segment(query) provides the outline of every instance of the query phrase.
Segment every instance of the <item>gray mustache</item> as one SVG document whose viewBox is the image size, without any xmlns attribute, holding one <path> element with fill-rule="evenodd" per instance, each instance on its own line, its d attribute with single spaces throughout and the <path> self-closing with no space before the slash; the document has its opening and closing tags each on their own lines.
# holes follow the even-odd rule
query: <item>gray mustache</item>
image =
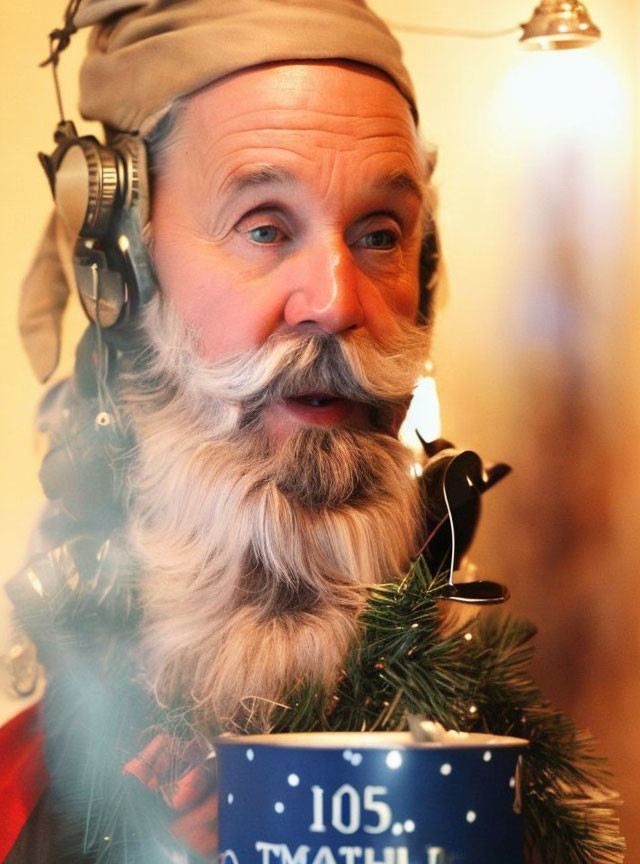
<svg viewBox="0 0 640 864">
<path fill-rule="evenodd" d="M 337 337 L 330 334 L 309 336 L 303 352 L 295 349 L 291 351 L 282 365 L 274 374 L 268 385 L 249 399 L 244 407 L 251 413 L 258 411 L 267 404 L 280 401 L 302 393 L 318 392 L 329 393 L 342 398 L 374 406 L 387 404 L 394 405 L 407 398 L 407 394 L 398 394 L 397 398 L 389 399 L 382 399 L 361 384 L 354 373 Z M 302 352 L 304 359 L 299 360 Z"/>
</svg>

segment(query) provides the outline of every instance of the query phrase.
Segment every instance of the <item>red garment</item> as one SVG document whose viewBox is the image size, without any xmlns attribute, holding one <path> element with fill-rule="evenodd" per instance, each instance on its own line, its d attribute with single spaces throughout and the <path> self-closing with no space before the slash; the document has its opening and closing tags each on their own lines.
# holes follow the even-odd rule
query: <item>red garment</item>
<svg viewBox="0 0 640 864">
<path fill-rule="evenodd" d="M 38 702 L 15 717 L 0 729 L 0 862 L 4 861 L 27 821 L 44 790 L 48 781 L 48 777 L 43 754 L 43 743 L 44 737 L 39 721 L 39 706 Z"/>
<path fill-rule="evenodd" d="M 167 805 L 175 812 L 176 816 L 168 826 L 171 833 L 200 856 L 207 859 L 213 859 L 217 850 L 217 820 L 218 810 L 217 781 L 214 763 L 196 741 L 192 741 L 179 756 L 175 753 L 170 736 L 159 734 L 142 751 L 124 766 L 123 772 L 134 776 L 149 789 L 159 791 Z"/>
<path fill-rule="evenodd" d="M 168 806 L 175 811 L 175 817 L 168 827 L 171 832 L 201 856 L 207 858 L 215 855 L 217 841 L 217 800 L 215 770 L 211 762 L 195 743 L 185 749 L 178 761 L 172 751 L 171 742 L 167 735 L 158 735 L 135 757 L 128 762 L 122 771 L 133 776 L 150 789 L 157 789 Z M 47 786 L 48 778 L 43 752 L 44 735 L 39 722 L 39 704 L 35 704 L 21 713 L 0 729 L 0 864 L 7 858 Z"/>
</svg>

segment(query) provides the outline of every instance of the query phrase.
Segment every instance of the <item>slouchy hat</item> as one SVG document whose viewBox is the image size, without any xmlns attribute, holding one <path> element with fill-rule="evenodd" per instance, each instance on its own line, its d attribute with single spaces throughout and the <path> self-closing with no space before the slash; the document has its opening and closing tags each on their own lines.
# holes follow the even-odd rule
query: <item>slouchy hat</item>
<svg viewBox="0 0 640 864">
<path fill-rule="evenodd" d="M 94 26 L 80 76 L 80 110 L 84 116 L 120 130 L 148 133 L 174 100 L 237 71 L 272 62 L 335 59 L 362 63 L 386 72 L 415 111 L 415 94 L 410 77 L 402 62 L 400 46 L 382 20 L 369 9 L 363 0 L 145 0 L 85 0 L 75 17 L 76 27 Z"/>
</svg>

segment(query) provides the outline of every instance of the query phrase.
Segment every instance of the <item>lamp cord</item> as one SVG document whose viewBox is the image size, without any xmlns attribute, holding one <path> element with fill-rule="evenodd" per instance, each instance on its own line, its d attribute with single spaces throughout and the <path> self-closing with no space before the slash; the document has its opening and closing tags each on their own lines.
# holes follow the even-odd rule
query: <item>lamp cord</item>
<svg viewBox="0 0 640 864">
<path fill-rule="evenodd" d="M 477 39 L 488 38 L 496 38 L 513 34 L 521 29 L 521 25 L 515 25 L 511 27 L 492 31 L 459 29 L 455 28 L 414 25 L 391 21 L 387 21 L 388 26 L 394 29 L 407 32 L 428 35 Z"/>
</svg>

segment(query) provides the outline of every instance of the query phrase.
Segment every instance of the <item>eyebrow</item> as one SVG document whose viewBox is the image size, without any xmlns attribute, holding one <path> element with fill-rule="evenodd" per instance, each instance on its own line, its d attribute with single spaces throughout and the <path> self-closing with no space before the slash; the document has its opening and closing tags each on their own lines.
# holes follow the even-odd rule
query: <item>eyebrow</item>
<svg viewBox="0 0 640 864">
<path fill-rule="evenodd" d="M 280 185 L 296 182 L 296 175 L 287 169 L 270 165 L 263 165 L 252 170 L 244 171 L 233 176 L 226 181 L 221 190 L 222 194 L 233 193 L 239 193 L 248 189 L 268 185 Z M 396 169 L 385 174 L 374 182 L 374 188 L 384 191 L 394 191 L 407 192 L 422 202 L 424 195 L 423 189 L 411 173 L 403 169 Z"/>
<path fill-rule="evenodd" d="M 269 165 L 265 165 L 249 171 L 244 171 L 229 178 L 223 185 L 221 190 L 224 194 L 231 193 L 239 193 L 247 189 L 264 185 L 283 184 L 295 181 L 295 175 L 287 169 Z"/>
<path fill-rule="evenodd" d="M 375 183 L 375 187 L 384 190 L 408 192 L 422 202 L 424 195 L 423 187 L 418 183 L 412 174 L 405 170 L 401 169 L 397 169 L 386 174 Z"/>
</svg>

